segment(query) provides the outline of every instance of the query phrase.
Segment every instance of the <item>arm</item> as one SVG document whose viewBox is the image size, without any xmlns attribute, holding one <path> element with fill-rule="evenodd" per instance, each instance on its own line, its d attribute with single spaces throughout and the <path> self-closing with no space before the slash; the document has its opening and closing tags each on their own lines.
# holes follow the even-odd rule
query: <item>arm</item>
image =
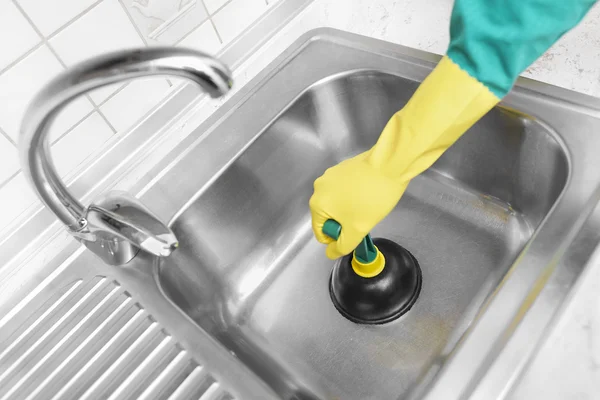
<svg viewBox="0 0 600 400">
<path fill-rule="evenodd" d="M 568 31 L 578 24 L 596 2 L 596 0 L 456 0 L 451 17 L 450 33 L 451 41 L 446 55 L 471 76 L 489 88 L 497 97 L 502 98 L 508 93 L 519 75 Z"/>
<path fill-rule="evenodd" d="M 519 75 L 565 33 L 577 24 L 594 4 L 596 0 L 456 0 L 453 8 L 450 31 L 451 41 L 447 54 L 419 87 L 404 108 L 396 113 L 387 124 L 375 146 L 366 152 L 330 168 L 314 184 L 315 191 L 310 201 L 314 235 L 322 243 L 328 244 L 327 255 L 331 258 L 337 258 L 351 252 L 368 232 L 392 210 L 400 199 L 410 180 L 428 168 L 466 131 L 501 100 L 511 89 Z M 331 217 L 344 226 L 338 241 L 333 241 L 321 232 L 324 222 Z"/>
</svg>

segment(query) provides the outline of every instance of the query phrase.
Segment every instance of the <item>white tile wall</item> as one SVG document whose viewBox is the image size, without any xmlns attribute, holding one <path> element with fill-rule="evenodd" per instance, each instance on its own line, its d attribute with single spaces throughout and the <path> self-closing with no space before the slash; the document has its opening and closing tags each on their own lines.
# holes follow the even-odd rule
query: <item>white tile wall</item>
<svg viewBox="0 0 600 400">
<path fill-rule="evenodd" d="M 62 61 L 68 66 L 97 55 L 120 49 L 142 47 L 144 43 L 132 25 L 123 8 L 117 0 L 105 0 L 48 41 Z M 90 95 L 97 105 L 102 102 L 116 90 L 120 85 L 110 87 L 97 90 Z"/>
<path fill-rule="evenodd" d="M 54 48 L 57 54 L 68 66 L 96 55 L 117 49 L 139 47 L 143 45 L 142 40 L 130 22 L 124 10 L 117 0 L 105 0 L 78 19 L 49 40 L 50 45 Z"/>
<path fill-rule="evenodd" d="M 174 44 L 195 28 L 208 17 L 206 10 L 202 3 L 202 0 L 186 0 L 176 1 L 154 0 L 121 0 L 129 12 L 135 24 L 148 44 Z"/>
<path fill-rule="evenodd" d="M 104 119 L 96 111 L 77 125 L 52 147 L 52 152 L 53 160 L 60 176 L 64 178 L 69 176 L 83 161 L 92 155 L 98 153 L 106 142 L 113 136 L 113 132 Z M 72 150 L 77 149 L 77 151 Z"/>
<path fill-rule="evenodd" d="M 174 45 L 190 47 L 214 54 L 247 28 L 263 14 L 273 0 L 155 0 L 0 0 L 0 211 L 0 241 L 5 228 L 20 218 L 25 218 L 32 205 L 39 203 L 20 170 L 17 148 L 20 126 L 24 113 L 33 96 L 51 79 L 63 70 L 84 59 L 113 50 L 151 45 Z M 175 80 L 153 77 L 102 89 L 75 101 L 63 110 L 51 128 L 50 136 L 54 161 L 61 175 L 67 179 L 90 164 L 117 135 L 124 134 L 143 117 L 157 107 L 171 90 Z"/>
<path fill-rule="evenodd" d="M 144 115 L 160 102 L 168 92 L 170 88 L 167 80 L 159 78 L 147 78 L 135 80 L 107 101 L 100 107 L 100 111 L 105 115 L 112 125 L 118 131 L 124 131 L 131 126 L 138 120 L 140 115 Z"/>
<path fill-rule="evenodd" d="M 223 47 L 223 43 L 220 40 L 210 20 L 203 23 L 203 24 L 193 31 L 178 44 L 181 46 L 187 47 L 206 52 L 209 54 L 215 54 Z"/>
<path fill-rule="evenodd" d="M 227 0 L 205 0 L 205 4 L 207 9 L 209 13 L 213 14 L 214 13 L 220 8 L 228 2 Z"/>
<path fill-rule="evenodd" d="M 0 70 L 6 67 L 41 41 L 35 31 L 18 9 L 15 4 L 9 1 L 3 0 L 0 3 L 0 38 L 2 38 L 0 56 Z"/>
<path fill-rule="evenodd" d="M 68 22 L 76 17 L 97 2 L 99 0 L 16 0 L 18 2 L 32 22 L 43 35 L 47 36 L 51 34 Z"/>
<path fill-rule="evenodd" d="M 268 5 L 264 0 L 232 0 L 217 12 L 213 17 L 214 24 L 224 43 L 229 42 L 249 26 L 267 9 Z"/>
<path fill-rule="evenodd" d="M 16 143 L 18 139 L 18 134 L 23 115 L 31 99 L 42 86 L 65 69 L 46 45 L 42 45 L 0 76 L 0 128 Z M 80 98 L 70 105 L 59 115 L 57 120 L 51 129 L 51 135 L 52 141 L 93 110 L 93 106 L 87 98 Z"/>
<path fill-rule="evenodd" d="M 2 163 L 2 168 L 0 168 L 0 181 L 4 181 L 16 174 L 19 169 L 19 164 L 18 155 L 16 151 L 15 147 L 8 139 L 3 136 L 0 136 L 0 159 Z"/>
<path fill-rule="evenodd" d="M 40 201 L 37 198 L 26 179 L 23 173 L 20 172 L 14 177 L 8 181 L 1 187 L 0 192 L 1 193 L 0 202 L 4 210 L 10 210 L 10 212 L 4 212 L 0 213 L 0 232 L 16 219 L 22 215 L 24 211 L 34 204 L 39 204 Z"/>
</svg>

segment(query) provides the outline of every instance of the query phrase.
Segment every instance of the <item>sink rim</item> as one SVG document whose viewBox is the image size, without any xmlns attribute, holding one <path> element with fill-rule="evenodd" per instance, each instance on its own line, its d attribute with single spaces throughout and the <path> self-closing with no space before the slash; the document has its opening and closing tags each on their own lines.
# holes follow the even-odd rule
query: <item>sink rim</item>
<svg viewBox="0 0 600 400">
<path fill-rule="evenodd" d="M 588 220 L 600 196 L 592 191 L 582 203 L 585 208 L 574 214 L 565 211 L 566 204 L 577 194 L 573 186 L 582 185 L 581 178 L 573 173 L 575 161 L 570 146 L 566 143 L 570 133 L 558 130 L 543 117 L 549 114 L 526 112 L 533 117 L 539 116 L 547 131 L 551 133 L 566 154 L 569 170 L 565 187 L 521 254 L 480 314 L 478 318 L 468 330 L 456 349 L 450 354 L 448 362 L 439 375 L 435 382 L 425 399 L 444 389 L 446 395 L 452 394 L 458 396 L 482 386 L 491 384 L 477 370 L 479 366 L 486 370 L 490 368 L 508 342 L 517 332 L 516 328 L 527 319 L 521 317 L 516 321 L 514 317 L 522 306 L 523 301 L 512 302 L 511 312 L 504 314 L 504 328 L 499 331 L 508 334 L 502 339 L 500 334 L 493 335 L 497 340 L 482 346 L 481 335 L 499 323 L 490 324 L 489 317 L 492 311 L 506 309 L 501 303 L 512 296 L 511 289 L 519 286 L 515 273 L 528 268 L 524 263 L 528 251 L 542 242 L 544 236 L 556 236 L 561 224 L 560 219 L 566 218 L 571 229 L 568 233 L 559 234 L 561 249 L 554 249 L 555 254 L 562 252 L 572 243 L 581 226 Z M 195 143 L 192 149 L 186 148 L 188 154 L 195 151 L 201 141 L 210 139 L 217 127 L 227 123 L 223 121 L 233 111 L 247 105 L 246 99 L 263 88 L 310 44 L 328 41 L 388 57 L 398 63 L 406 63 L 419 71 L 412 71 L 412 76 L 424 77 L 431 69 L 437 56 L 368 38 L 329 29 L 320 28 L 304 35 L 289 49 L 271 64 L 240 93 L 231 100 L 229 105 L 199 127 L 198 131 L 205 129 L 211 132 Z M 597 120 L 600 101 L 590 101 L 588 96 L 521 78 L 517 87 L 501 104 L 509 109 L 519 109 L 518 105 L 531 100 L 537 107 L 544 107 L 545 102 L 555 106 L 559 105 L 569 114 L 592 117 Z M 170 220 L 170 225 L 186 205 L 194 201 L 219 174 L 215 173 L 177 211 Z M 474 350 L 481 354 L 468 372 L 463 371 L 465 356 L 472 355 Z M 546 271 L 547 265 L 528 267 L 538 273 L 526 275 L 533 284 Z M 537 301 L 547 301 L 548 295 L 543 291 L 558 276 L 553 272 L 537 295 Z M 272 116 L 259 132 L 244 143 L 249 146 L 280 113 Z M 559 294 L 564 298 L 574 284 L 574 280 Z M 548 326 L 553 315 L 549 315 L 539 325 Z M 173 169 L 182 168 L 182 161 L 189 155 L 180 156 L 180 161 Z M 558 259 L 552 272 L 564 268 Z M 532 290 L 519 291 L 526 300 Z M 154 274 L 158 284 L 162 290 L 157 268 Z M 592 186 L 597 185 L 599 177 L 594 173 Z M 230 158 L 218 171 L 225 167 L 236 158 Z M 554 313 L 560 305 L 561 300 L 551 308 Z M 475 332 L 480 336 L 478 343 L 473 340 Z M 176 147 L 175 151 L 179 151 L 190 143 Z M 172 174 L 171 170 L 163 176 L 164 180 Z M 455 377 L 459 377 L 460 385 L 456 385 Z M 523 369 L 523 365 L 519 364 L 515 370 Z M 410 79 L 410 77 L 400 74 L 393 74 Z M 511 331 L 505 331 L 507 322 Z M 579 276 L 580 271 L 574 274 L 574 279 Z M 151 188 L 147 197 L 153 196 Z M 586 265 L 582 261 L 580 269 Z M 242 152 L 244 146 L 237 150 Z M 554 227 L 552 232 L 549 225 Z"/>
</svg>

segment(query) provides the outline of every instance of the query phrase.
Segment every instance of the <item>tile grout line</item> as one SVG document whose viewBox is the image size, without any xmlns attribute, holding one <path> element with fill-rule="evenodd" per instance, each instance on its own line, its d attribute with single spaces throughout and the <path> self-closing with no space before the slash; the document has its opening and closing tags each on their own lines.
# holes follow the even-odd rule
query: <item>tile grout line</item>
<svg viewBox="0 0 600 400">
<path fill-rule="evenodd" d="M 99 113 L 103 115 L 99 107 L 96 103 L 92 98 L 88 92 L 85 96 L 91 103 L 94 111 Z M 116 132 L 110 123 L 109 125 L 113 131 L 114 134 Z M 120 87 L 118 91 L 120 91 L 121 88 Z M 124 87 L 125 87 L 125 85 L 121 86 Z"/>
<path fill-rule="evenodd" d="M 41 41 L 38 43 L 22 55 L 10 63 L 5 67 L 1 69 L 0 70 L 0 75 L 4 74 L 6 72 L 18 64 L 22 61 L 40 48 L 44 45 L 44 41 Z"/>
<path fill-rule="evenodd" d="M 49 50 L 54 56 L 65 70 L 69 68 L 67 65 L 49 42 L 49 38 L 46 38 L 18 3 L 14 0 L 13 1 L 21 13 L 41 39 L 43 44 L 47 46 Z M 94 111 L 98 112 L 108 125 L 113 132 L 113 134 L 117 132 L 113 125 L 108 120 L 100 110 L 98 105 L 93 100 L 89 94 L 83 95 L 91 102 Z M 102 2 L 104 0 L 100 0 L 89 7 L 75 18 L 78 19 Z M 71 131 L 77 124 L 72 126 L 65 133 L 60 136 L 60 138 L 66 136 L 67 132 Z M 72 22 L 62 27 L 61 30 L 71 24 Z M 90 113 L 85 118 L 89 117 Z M 78 122 L 84 121 L 82 120 Z"/>
<path fill-rule="evenodd" d="M 0 182 L 0 190 L 1 190 L 9 183 L 14 179 L 21 173 L 21 169 L 19 168 L 16 172 L 7 178 L 2 182 Z"/>
<path fill-rule="evenodd" d="M 0 182 L 0 190 L 5 186 L 21 172 L 20 163 L 19 165 L 19 169 L 12 175 L 7 178 L 2 182 Z M 16 144 L 12 139 L 4 130 L 0 128 L 0 135 L 4 136 L 15 148 L 18 154 L 18 148 Z"/>
<path fill-rule="evenodd" d="M 92 4 L 75 16 L 66 22 L 52 33 L 46 38 L 38 28 L 37 26 L 17 1 L 18 0 L 12 0 L 12 2 L 29 24 L 42 40 L 42 41 L 37 44 L 15 60 L 0 70 L 0 75 L 1 75 L 11 68 L 22 61 L 35 51 L 45 44 L 48 45 L 48 41 L 68 27 L 99 4 L 105 0 L 98 0 L 93 4 Z"/>
<path fill-rule="evenodd" d="M 71 132 L 81 124 L 95 112 L 97 110 L 93 110 L 89 112 L 79 120 L 73 124 L 70 128 L 66 129 L 65 132 L 64 132 L 53 141 L 52 140 L 51 145 L 55 145 L 57 143 Z"/>
<path fill-rule="evenodd" d="M 26 52 L 10 63 L 5 67 L 0 70 L 0 75 L 1 75 L 22 61 L 45 44 L 44 40 L 42 40 Z M 85 10 L 72 19 L 67 22 L 57 30 L 48 36 L 48 40 L 55 36 L 58 33 L 66 28 L 78 19 L 104 0 L 99 0 L 90 6 Z M 13 4 L 14 4 L 40 37 L 44 39 L 44 37 L 29 17 L 27 13 L 23 10 L 16 0 L 12 0 Z"/>
<path fill-rule="evenodd" d="M 212 14 L 208 13 L 208 10 L 205 5 L 205 8 L 207 12 L 210 17 L 209 18 L 219 40 L 220 40 L 221 44 L 225 44 L 225 43 L 213 19 L 213 17 L 231 3 L 234 1 L 232 0 L 228 0 L 218 8 Z M 201 0 L 203 3 L 204 5 L 204 0 Z"/>
<path fill-rule="evenodd" d="M 91 115 L 94 111 L 100 114 L 100 115 L 105 121 L 113 132 L 113 134 L 117 132 L 113 126 L 104 115 L 100 109 L 100 105 L 94 101 L 89 93 L 84 94 L 84 96 L 91 104 L 93 108 L 93 111 L 87 114 L 79 123 Z M 47 39 L 43 38 L 46 45 L 62 66 L 66 69 L 68 69 L 67 64 L 63 61 L 59 55 L 48 41 Z M 106 99 L 100 104 L 103 104 L 123 89 L 128 85 L 128 83 L 124 83 L 113 93 Z M 74 127 L 78 125 L 77 123 L 66 131 L 64 134 L 61 134 L 60 138 L 64 137 L 68 132 L 72 131 Z M 59 141 L 57 139 L 55 142 Z"/>
<path fill-rule="evenodd" d="M 137 25 L 134 21 L 132 16 L 128 12 L 127 8 L 123 2 L 123 0 L 118 1 L 129 21 L 135 30 L 146 47 L 148 47 L 148 42 L 147 40 L 142 33 Z"/>
<path fill-rule="evenodd" d="M 119 0 L 119 4 L 120 4 L 127 17 L 142 41 L 146 47 L 149 47 L 148 41 L 146 37 L 142 33 L 123 1 L 125 0 Z M 117 93 L 121 91 L 125 86 L 123 86 L 116 92 L 112 94 L 109 98 L 105 99 L 100 106 L 111 98 Z M 173 85 L 170 79 L 166 78 L 167 83 L 171 88 Z M 182 2 L 184 0 L 180 0 L 180 7 Z"/>
<path fill-rule="evenodd" d="M 210 19 L 210 17 L 208 17 L 204 19 L 198 24 L 193 27 L 192 28 L 189 32 L 185 33 L 182 37 L 174 42 L 173 45 L 175 45 L 175 46 L 179 44 L 186 38 L 192 34 L 196 30 Z"/>
<path fill-rule="evenodd" d="M 103 112 L 98 109 L 96 111 L 101 117 L 113 132 L 113 135 L 117 134 L 117 130 L 115 128 L 110 122 Z"/>
<path fill-rule="evenodd" d="M 252 29 L 258 20 L 259 20 L 263 17 L 268 10 L 268 7 L 263 12 L 263 13 L 253 20 L 251 24 L 243 30 L 228 42 L 228 44 L 233 42 L 237 39 L 245 35 L 248 31 Z M 224 43 L 214 22 L 212 18 L 219 12 L 228 5 L 235 0 L 229 0 L 216 10 L 209 18 L 215 30 L 218 37 L 222 45 Z M 268 2 L 267 5 L 268 6 Z"/>
<path fill-rule="evenodd" d="M 205 4 L 204 5 L 204 0 L 200 0 L 206 11 L 210 16 L 197 26 L 193 28 L 190 32 L 186 33 L 183 37 L 174 43 L 174 45 L 178 45 L 187 37 L 197 29 L 208 20 L 210 21 L 217 36 L 222 45 L 225 46 L 225 45 L 216 27 L 212 18 L 215 15 L 229 4 L 233 2 L 233 0 L 228 0 L 211 15 L 209 14 Z M 264 14 L 258 17 L 246 28 L 236 36 L 228 43 L 230 43 L 234 41 L 238 38 L 243 36 L 249 31 L 253 28 L 256 23 Z M 224 47 L 222 47 L 217 53 L 218 55 L 222 51 Z M 269 9 L 267 8 L 265 12 Z"/>
<path fill-rule="evenodd" d="M 19 169 L 12 175 L 7 178 L 2 182 L 0 182 L 0 190 L 19 174 L 21 172 L 20 163 L 19 165 Z M 4 136 L 15 148 L 18 154 L 18 148 L 16 144 L 9 135 L 0 128 L 0 135 Z"/>
<path fill-rule="evenodd" d="M 209 19 L 213 28 L 214 29 L 217 36 L 221 44 L 224 44 L 224 42 L 219 31 L 216 26 L 216 25 L 213 20 L 211 16 Z"/>
<path fill-rule="evenodd" d="M 224 43 L 212 18 L 214 15 L 220 11 L 226 6 L 234 0 L 228 0 L 211 15 L 210 14 L 205 4 L 204 5 L 204 0 L 200 0 L 208 16 L 202 22 L 195 26 L 188 32 L 178 40 L 174 42 L 174 46 L 180 44 L 183 40 L 189 36 L 197 29 L 202 25 L 208 21 L 210 21 L 217 36 L 221 44 L 225 44 Z"/>
<path fill-rule="evenodd" d="M 211 14 L 213 15 L 209 14 L 209 15 L 213 16 L 215 15 L 223 9 L 228 5 L 234 1 L 235 0 L 228 0 L 224 3 Z M 208 8 L 207 11 L 208 13 Z"/>
<path fill-rule="evenodd" d="M 42 35 L 42 39 L 44 43 L 48 48 L 49 50 L 54 56 L 65 70 L 69 68 L 67 65 L 62 59 L 53 47 L 46 38 Z M 97 106 L 96 104 L 88 93 L 86 93 L 83 97 L 87 98 L 90 103 L 95 111 L 99 111 Z M 72 127 L 67 130 L 67 131 L 71 131 Z M 59 136 L 63 137 L 66 133 Z M 86 117 L 90 115 L 92 113 L 89 113 Z M 40 34 L 41 36 L 41 31 Z"/>
<path fill-rule="evenodd" d="M 214 30 L 221 45 L 225 44 L 224 43 L 220 34 L 212 18 L 213 14 L 214 15 L 224 7 L 232 1 L 233 0 L 229 0 L 218 9 L 211 15 L 204 1 L 205 0 L 199 0 L 203 6 L 206 12 L 208 17 L 207 17 L 211 24 Z"/>
<path fill-rule="evenodd" d="M 235 41 L 239 38 L 244 36 L 247 32 L 251 30 L 261 18 L 263 18 L 265 14 L 268 10 L 268 7 L 263 13 L 253 20 L 251 24 L 230 40 L 227 44 L 228 45 Z M 230 3 L 234 1 L 235 0 L 228 0 L 225 4 L 216 11 L 213 15 L 214 16 L 226 6 Z M 213 25 L 219 39 L 222 43 L 223 44 L 222 40 L 216 27 L 213 21 Z M 211 23 L 212 21 L 212 15 L 211 17 Z"/>
<path fill-rule="evenodd" d="M 57 29 L 50 34 L 48 35 L 47 40 L 50 40 L 56 36 L 63 31 L 90 11 L 104 1 L 105 0 L 97 0 L 96 2 L 92 4 L 72 18 Z"/>
<path fill-rule="evenodd" d="M 97 106 L 100 107 L 104 106 L 105 104 L 123 90 L 132 82 L 124 82 L 119 88 L 109 95 L 106 98 L 99 102 Z M 91 100 L 94 105 L 96 103 L 90 98 L 90 102 Z"/>
<path fill-rule="evenodd" d="M 0 70 L 0 75 L 20 62 L 25 58 L 45 44 L 48 45 L 48 41 L 76 21 L 85 14 L 90 11 L 105 0 L 97 0 L 97 1 L 69 20 L 52 33 L 46 38 L 41 32 L 18 2 L 19 1 L 13 0 L 11 1 L 42 40 L 35 46 L 7 66 Z"/>
<path fill-rule="evenodd" d="M 0 135 L 4 136 L 8 141 L 16 147 L 17 147 L 17 145 L 11 137 L 1 128 L 0 129 Z"/>
</svg>

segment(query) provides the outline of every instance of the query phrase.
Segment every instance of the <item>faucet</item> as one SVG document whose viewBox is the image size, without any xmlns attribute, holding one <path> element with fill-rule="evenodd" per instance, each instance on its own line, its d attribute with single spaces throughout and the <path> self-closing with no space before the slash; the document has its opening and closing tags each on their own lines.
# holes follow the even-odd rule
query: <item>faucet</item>
<svg viewBox="0 0 600 400">
<path fill-rule="evenodd" d="M 42 201 L 67 228 L 70 234 L 110 265 L 123 265 L 131 260 L 142 250 L 159 257 L 169 256 L 178 246 L 178 241 L 171 229 L 134 197 L 124 192 L 112 191 L 85 207 L 72 195 L 57 173 L 51 158 L 48 137 L 48 128 L 62 109 L 75 98 L 91 90 L 112 84 L 140 77 L 160 75 L 169 75 L 188 79 L 197 84 L 214 99 L 228 93 L 232 85 L 231 72 L 224 64 L 205 54 L 191 49 L 164 47 L 153 47 L 112 53 L 85 61 L 65 71 L 47 84 L 32 101 L 25 114 L 20 133 L 19 148 L 22 169 Z"/>
</svg>

